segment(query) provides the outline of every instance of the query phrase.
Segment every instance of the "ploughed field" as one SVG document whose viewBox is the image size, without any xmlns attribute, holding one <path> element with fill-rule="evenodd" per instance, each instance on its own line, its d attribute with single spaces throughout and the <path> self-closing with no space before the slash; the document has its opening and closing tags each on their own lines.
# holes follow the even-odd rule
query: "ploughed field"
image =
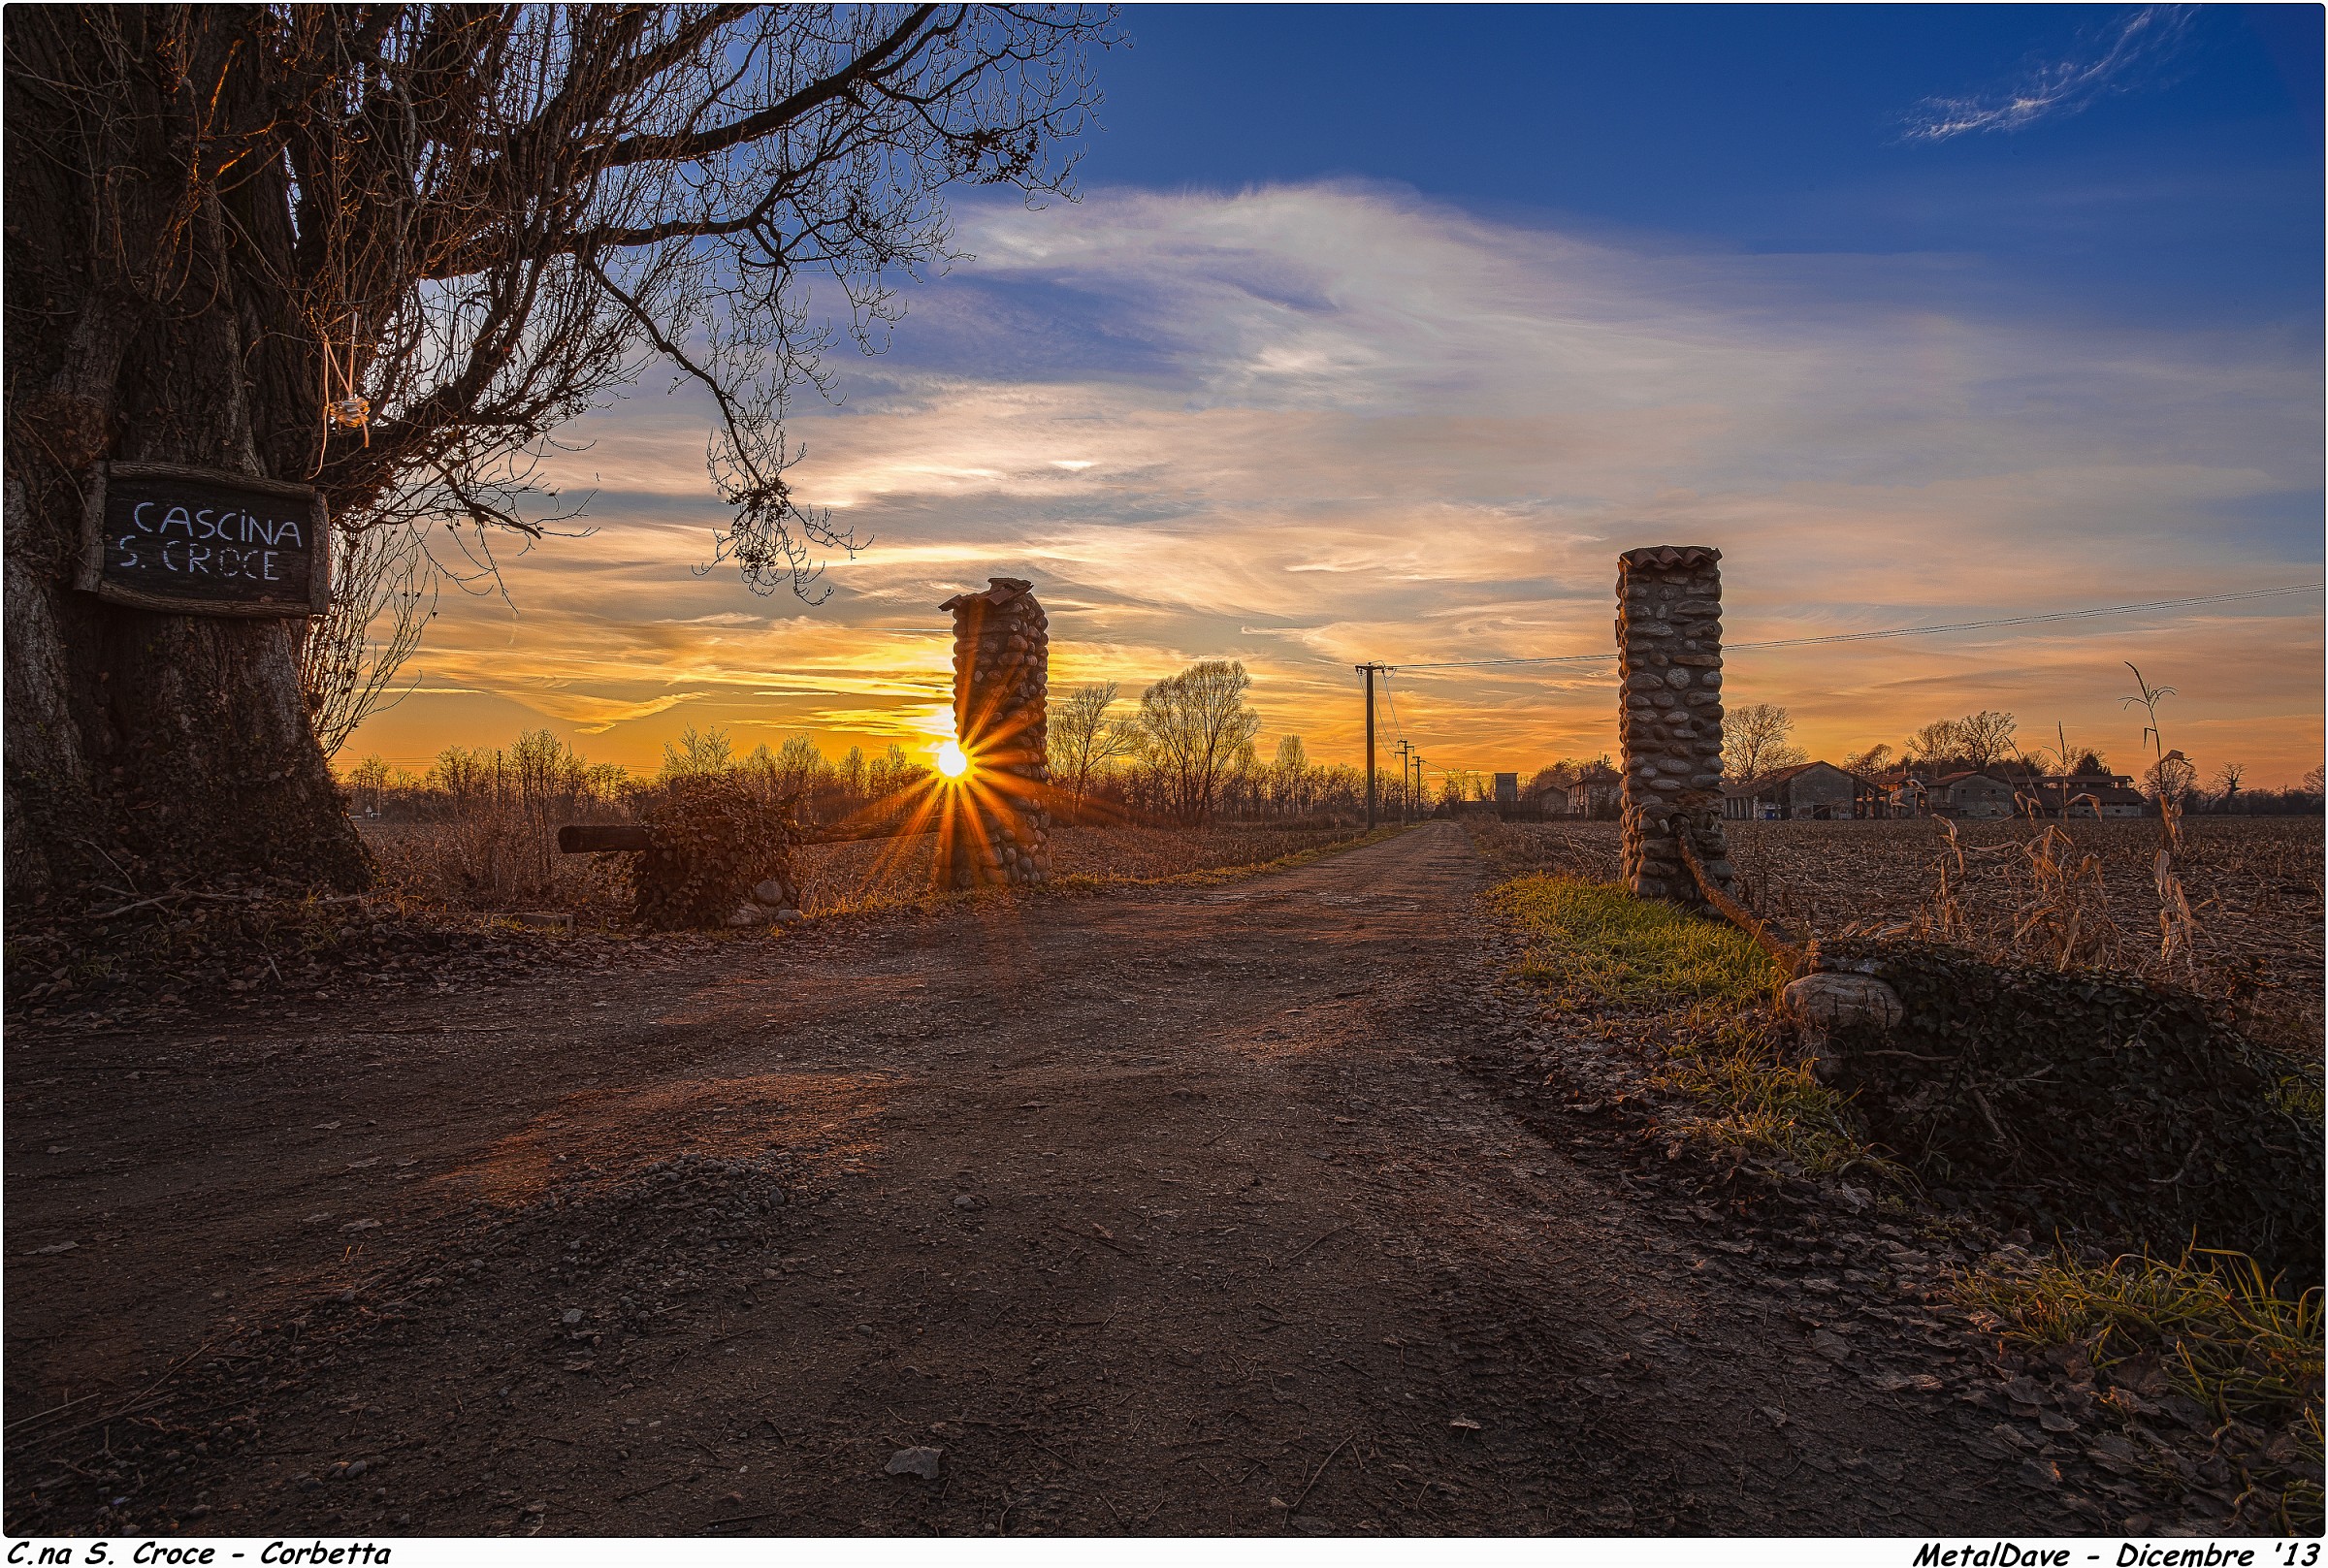
<svg viewBox="0 0 2328 1568">
<path fill-rule="evenodd" d="M 1913 922 L 1932 912 L 1944 861 L 1974 944 L 1998 957 L 2012 954 L 2017 916 L 2034 895 L 2028 849 L 2044 827 L 2023 821 L 1957 822 L 1963 860 L 1960 874 L 1941 822 L 1923 819 L 1877 821 L 1730 821 L 1724 826 L 1748 903 L 1797 932 L 1818 935 Z M 2184 820 L 2184 847 L 2175 863 L 2196 920 L 2195 970 L 2180 976 L 2206 993 L 2249 998 L 2258 1030 L 2280 1043 L 2316 1048 L 2320 1040 L 2323 946 L 2322 817 L 2197 817 Z M 2159 904 L 2153 870 L 2160 824 L 2147 819 L 2055 823 L 2072 841 L 2071 860 L 2098 859 L 2108 913 L 2119 932 L 2124 967 L 2141 968 L 2157 951 Z M 1621 874 L 1617 822 L 1506 824 L 1488 833 L 1490 853 L 1509 865 L 1614 881 Z"/>
</svg>

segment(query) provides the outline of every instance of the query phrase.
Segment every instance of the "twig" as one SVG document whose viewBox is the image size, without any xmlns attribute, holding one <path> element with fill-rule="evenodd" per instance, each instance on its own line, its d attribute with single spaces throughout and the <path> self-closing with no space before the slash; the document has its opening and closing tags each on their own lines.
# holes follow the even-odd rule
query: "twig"
<svg viewBox="0 0 2328 1568">
<path fill-rule="evenodd" d="M 123 882 L 130 885 L 131 891 L 127 896 L 135 897 L 134 880 L 124 869 L 111 855 L 103 847 L 90 840 L 78 837 L 75 841 L 93 850 L 111 866 Z"/>
<path fill-rule="evenodd" d="M 13 1431 L 101 1396 L 103 1390 L 65 1402 L 49 1409 L 10 1423 L 0 1430 Z"/>
<path fill-rule="evenodd" d="M 496 1026 L 455 1026 L 448 1025 L 426 1028 L 399 1029 L 345 1029 L 337 1032 L 346 1035 L 364 1037 L 395 1037 L 426 1035 L 471 1034 L 513 1032 L 519 1027 L 515 1025 Z"/>
<path fill-rule="evenodd" d="M 709 1530 L 755 1521 L 788 1517 L 787 1512 L 782 1510 L 752 1515 L 731 1517 L 707 1521 L 703 1528 Z"/>
<path fill-rule="evenodd" d="M 186 896 L 182 893 L 166 893 L 158 896 L 142 899 L 109 911 L 99 912 L 91 916 L 93 920 L 102 922 L 142 908 L 156 905 Z"/>
<path fill-rule="evenodd" d="M 142 1402 L 157 1391 L 186 1365 L 210 1349 L 217 1341 L 213 1340 L 205 1343 L 171 1366 L 156 1380 L 114 1410 L 54 1434 L 51 1438 L 59 1438 L 120 1419 L 144 1407 Z M 39 1420 L 36 1416 L 25 1420 Z"/>
<path fill-rule="evenodd" d="M 1306 1253 L 1325 1240 L 1349 1229 L 1356 1222 L 1346 1222 L 1342 1225 L 1334 1228 L 1316 1237 L 1280 1261 L 1277 1266 L 1283 1266 Z"/>
<path fill-rule="evenodd" d="M 2192 1148 L 2176 1173 L 2170 1178 L 2150 1178 L 2150 1185 L 2179 1185 L 2188 1173 L 2192 1165 L 2205 1142 L 2203 1135 L 2195 1140 Z"/>
<path fill-rule="evenodd" d="M 2012 1148 L 2017 1145 L 2003 1131 L 1988 1103 L 1976 1084 L 1967 1081 L 1965 1085 L 1967 1091 L 2001 1147 Z"/>
<path fill-rule="evenodd" d="M 1349 1434 L 1338 1443 L 1310 1477 L 1295 1499 L 1288 1505 L 1287 1512 L 1288 1517 L 1299 1510 L 1335 1456 L 1353 1440 L 1355 1434 Z"/>
<path fill-rule="evenodd" d="M 1096 1226 L 1087 1233 L 1075 1230 L 1071 1224 L 1062 1222 L 1060 1227 L 1079 1239 L 1106 1246 L 1123 1256 L 1133 1256 L 1133 1252 L 1112 1238 L 1098 1233 Z"/>
</svg>

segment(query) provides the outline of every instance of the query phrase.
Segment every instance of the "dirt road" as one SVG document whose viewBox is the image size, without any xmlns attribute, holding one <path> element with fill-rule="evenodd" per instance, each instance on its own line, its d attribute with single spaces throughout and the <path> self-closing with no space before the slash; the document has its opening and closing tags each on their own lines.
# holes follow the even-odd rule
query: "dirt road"
<svg viewBox="0 0 2328 1568">
<path fill-rule="evenodd" d="M 1843 1354 L 1827 1355 L 1738 1242 L 1721 1250 L 1512 1110 L 1467 1063 L 1537 1026 L 1495 996 L 1474 855 L 1459 829 L 1437 824 L 1291 872 L 1227 884 L 957 912 L 874 930 L 729 944 L 713 964 L 551 974 L 478 994 L 356 1007 L 296 1024 L 219 1021 L 188 1038 L 11 1039 L 7 1128 L 7 1501 L 12 1531 L 486 1533 L 1195 1532 L 1915 1533 L 2076 1529 L 2027 1469 L 1975 1434 L 1993 1424 L 1938 1393 L 1878 1391 L 1966 1347 L 1935 1323 L 1879 1309 Z M 938 1449 L 935 1479 L 888 1472 L 893 1455 Z"/>
</svg>

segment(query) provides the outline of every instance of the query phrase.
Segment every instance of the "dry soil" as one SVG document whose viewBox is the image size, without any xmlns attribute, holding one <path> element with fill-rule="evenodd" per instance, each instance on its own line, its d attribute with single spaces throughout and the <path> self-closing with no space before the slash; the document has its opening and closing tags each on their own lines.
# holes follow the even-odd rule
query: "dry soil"
<svg viewBox="0 0 2328 1568">
<path fill-rule="evenodd" d="M 1683 1224 L 1554 1119 L 1521 1117 L 1474 1067 L 1486 1038 L 1544 1049 L 1529 1011 L 1498 997 L 1477 856 L 1459 828 L 1441 822 L 1296 870 L 1219 886 L 985 905 L 884 926 L 735 943 L 676 968 L 565 970 L 427 1002 L 339 1003 L 300 1023 L 222 1016 L 178 1037 L 17 1032 L 7 1043 L 7 1502 L 12 1532 L 381 1533 L 1895 1533 L 2077 1532 L 2054 1488 L 1922 1372 L 1966 1360 L 1960 1329 L 1881 1305 L 1838 1335 L 1809 1329 L 1742 1242 Z"/>
</svg>

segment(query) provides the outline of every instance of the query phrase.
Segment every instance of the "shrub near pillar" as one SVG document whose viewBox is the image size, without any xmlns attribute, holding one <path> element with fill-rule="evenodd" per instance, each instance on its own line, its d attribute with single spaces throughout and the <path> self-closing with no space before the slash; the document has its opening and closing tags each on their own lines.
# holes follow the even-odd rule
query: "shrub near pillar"
<svg viewBox="0 0 2328 1568">
<path fill-rule="evenodd" d="M 1619 655 L 1624 874 L 1633 892 L 1699 910 L 1705 907 L 1678 848 L 1684 835 L 1711 879 L 1727 893 L 1732 882 L 1721 816 L 1722 676 L 1719 549 L 1665 546 L 1631 550 L 1620 555 L 1616 630 Z"/>
<path fill-rule="evenodd" d="M 1048 621 L 1027 581 L 994 577 L 984 592 L 956 595 L 940 606 L 954 615 L 954 705 L 956 740 L 972 762 L 970 772 L 951 792 L 942 825 L 942 878 L 955 890 L 985 885 L 1040 883 L 1049 878 L 1051 816 L 1044 808 L 1050 785 L 1047 748 Z"/>
</svg>

